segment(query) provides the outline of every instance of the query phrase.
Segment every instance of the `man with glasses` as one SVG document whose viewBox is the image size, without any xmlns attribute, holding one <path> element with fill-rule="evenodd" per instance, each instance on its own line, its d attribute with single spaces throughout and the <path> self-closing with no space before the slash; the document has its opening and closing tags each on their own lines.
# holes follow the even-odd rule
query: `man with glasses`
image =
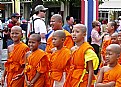
<svg viewBox="0 0 121 87">
<path fill-rule="evenodd" d="M 12 27 L 17 25 L 20 26 L 20 22 L 18 20 L 21 16 L 17 13 L 13 13 L 11 16 L 11 20 L 8 25 L 8 33 L 7 46 L 11 45 L 12 43 L 13 45 L 13 42 L 10 37 L 10 32 Z"/>
<path fill-rule="evenodd" d="M 45 23 L 46 22 L 42 19 L 45 18 L 45 15 L 48 8 L 46 8 L 42 5 L 37 5 L 34 10 L 35 10 L 35 14 L 32 19 L 33 19 L 33 25 L 32 32 L 33 30 L 35 34 L 36 33 L 40 34 L 41 38 L 41 43 L 39 47 L 40 49 L 45 50 L 46 45 L 46 41 L 45 34 L 47 34 L 47 32 Z"/>
</svg>

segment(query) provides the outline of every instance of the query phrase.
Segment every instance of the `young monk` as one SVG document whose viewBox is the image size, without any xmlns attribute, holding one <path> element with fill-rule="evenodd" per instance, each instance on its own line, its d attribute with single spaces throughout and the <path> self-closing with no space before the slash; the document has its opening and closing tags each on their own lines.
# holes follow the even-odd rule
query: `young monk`
<svg viewBox="0 0 121 87">
<path fill-rule="evenodd" d="M 68 48 L 63 45 L 65 44 L 63 44 L 66 38 L 66 36 L 63 30 L 58 30 L 54 32 L 52 37 L 52 41 L 55 48 L 52 49 L 52 53 L 53 52 L 50 58 L 50 87 L 63 87 L 66 77 L 66 75 L 68 72 L 68 71 L 70 64 L 71 52 Z"/>
<path fill-rule="evenodd" d="M 118 60 L 121 52 L 121 47 L 117 44 L 110 44 L 106 49 L 106 61 L 108 62 L 108 66 L 105 66 L 101 68 L 99 75 L 97 80 L 96 87 L 121 87 L 121 65 L 118 64 Z"/>
<path fill-rule="evenodd" d="M 84 41 L 86 34 L 86 29 L 85 25 L 81 24 L 77 24 L 75 25 L 74 26 L 72 32 L 72 36 L 74 41 L 76 45 L 77 46 L 75 46 L 71 48 L 72 54 L 72 65 L 69 73 L 66 80 L 65 85 L 64 87 L 91 87 L 92 81 L 94 77 L 93 78 L 94 74 L 94 70 L 96 70 L 98 66 L 99 62 L 98 58 L 96 54 L 93 50 L 93 47 L 89 45 L 89 43 Z"/>
<path fill-rule="evenodd" d="M 111 36 L 111 44 L 118 44 L 118 33 L 113 33 Z"/>
<path fill-rule="evenodd" d="M 26 64 L 24 71 L 25 77 L 25 82 L 24 87 L 44 87 L 45 85 L 46 73 L 48 69 L 48 59 L 46 53 L 40 49 L 38 47 L 40 43 L 41 39 L 39 34 L 33 34 L 31 35 L 30 36 L 28 41 L 28 45 L 29 45 L 31 51 L 30 51 L 25 55 L 27 55 Z"/>
<path fill-rule="evenodd" d="M 118 33 L 113 33 L 111 36 L 111 42 L 109 43 L 114 44 L 118 44 L 119 43 L 118 38 Z M 102 58 L 102 61 L 100 65 L 100 68 L 107 65 L 106 61 Z"/>
<path fill-rule="evenodd" d="M 120 46 L 121 48 L 121 31 L 119 31 L 118 34 L 118 43 Z M 118 61 L 118 62 L 121 66 L 121 53 Z"/>
<path fill-rule="evenodd" d="M 107 31 L 108 35 L 105 35 L 103 40 L 101 52 L 101 58 L 102 60 L 100 66 L 101 67 L 106 64 L 104 64 L 105 62 L 105 58 L 106 60 L 105 56 L 106 52 L 106 47 L 111 44 L 111 35 L 116 31 L 117 27 L 117 26 L 116 22 L 112 21 L 110 21 L 107 25 Z"/>
<path fill-rule="evenodd" d="M 22 72 L 24 68 L 23 65 L 24 67 L 24 57 L 27 51 L 29 51 L 29 50 L 28 46 L 20 41 L 22 36 L 22 31 L 21 27 L 17 26 L 13 26 L 11 30 L 10 36 L 14 43 L 12 45 L 8 46 L 8 57 L 7 61 L 4 66 L 5 66 L 4 70 L 5 69 L 2 76 L 2 86 L 4 85 L 5 77 L 8 79 L 6 79 L 7 83 L 7 87 L 23 87 L 24 78 L 23 77 L 19 79 L 15 80 L 12 80 L 16 75 L 22 73 Z"/>
<path fill-rule="evenodd" d="M 63 25 L 62 20 L 62 16 L 58 14 L 54 14 L 51 18 L 50 23 L 51 26 L 54 31 L 59 30 L 63 30 L 65 32 L 66 36 L 66 38 L 64 42 L 64 46 L 65 46 L 70 49 L 74 44 L 74 42 L 73 42 L 71 34 L 67 31 L 62 28 L 62 23 Z M 49 53 L 51 53 L 51 49 L 54 47 L 52 43 L 52 36 L 49 36 L 48 40 L 47 41 L 46 50 L 45 51 Z"/>
</svg>

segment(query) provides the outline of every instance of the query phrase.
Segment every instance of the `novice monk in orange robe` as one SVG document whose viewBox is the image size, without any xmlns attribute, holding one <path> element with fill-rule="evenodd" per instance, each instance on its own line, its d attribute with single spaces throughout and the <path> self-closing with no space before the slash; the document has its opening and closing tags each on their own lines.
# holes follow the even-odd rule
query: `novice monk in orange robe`
<svg viewBox="0 0 121 87">
<path fill-rule="evenodd" d="M 71 51 L 67 48 L 64 46 L 63 45 L 63 44 L 65 40 L 66 36 L 63 30 L 58 30 L 56 31 L 55 31 L 52 37 L 52 41 L 55 48 L 52 49 L 52 53 L 53 52 L 50 58 L 50 80 L 49 78 L 50 83 L 50 87 L 63 87 L 63 85 L 65 81 L 66 77 L 66 75 L 68 72 L 69 67 L 70 65 Z"/>
<path fill-rule="evenodd" d="M 118 60 L 121 52 L 121 47 L 117 44 L 110 44 L 106 49 L 106 60 L 108 64 L 108 66 L 105 66 L 101 68 L 97 81 L 96 85 L 95 83 L 96 87 L 121 87 L 121 65 L 118 64 Z"/>
<path fill-rule="evenodd" d="M 43 87 L 45 86 L 46 74 L 47 70 L 48 72 L 48 59 L 46 53 L 40 49 L 38 47 L 40 43 L 41 39 L 39 34 L 34 34 L 30 35 L 28 42 L 28 44 L 30 48 L 31 51 L 27 53 L 26 65 L 24 70 L 25 78 L 25 82 L 24 87 Z"/>
<path fill-rule="evenodd" d="M 102 55 L 103 59 L 102 58 L 103 62 L 101 62 L 100 67 L 100 68 L 104 66 L 105 65 L 106 67 L 107 63 L 105 61 L 106 57 L 105 59 L 106 51 L 106 47 L 111 44 L 118 44 L 118 33 L 114 33 L 111 35 L 111 39 L 104 41 L 102 48 L 103 46 L 101 53 L 102 51 Z"/>
<path fill-rule="evenodd" d="M 15 44 L 10 45 L 8 48 L 8 59 L 6 63 L 5 64 L 5 68 L 2 78 L 2 85 L 4 85 L 4 81 L 6 76 L 7 76 L 7 80 L 6 78 L 7 83 L 7 87 L 23 87 L 24 78 L 23 77 L 19 79 L 15 80 L 12 79 L 16 76 L 16 75 L 21 73 L 23 71 L 24 67 L 23 68 L 24 61 L 24 57 L 27 51 L 29 51 L 29 49 L 27 45 L 21 42 L 20 41 L 20 40 L 22 36 L 22 31 L 21 27 L 17 26 L 13 26 L 15 27 L 12 27 L 10 35 L 14 43 Z"/>
<path fill-rule="evenodd" d="M 70 49 L 74 44 L 74 42 L 73 42 L 71 34 L 67 31 L 62 29 L 62 16 L 58 14 L 56 14 L 52 16 L 51 19 L 50 24 L 52 28 L 54 31 L 59 30 L 63 30 L 65 32 L 66 36 L 66 40 L 64 42 L 64 46 L 65 46 Z M 54 47 L 52 43 L 52 37 L 50 37 L 50 39 L 49 37 L 47 41 L 46 50 L 45 51 L 49 53 L 51 53 L 51 49 Z"/>
<path fill-rule="evenodd" d="M 118 34 L 118 41 L 121 48 L 121 31 L 119 31 Z M 121 66 L 121 53 L 118 61 L 118 62 Z"/>
<path fill-rule="evenodd" d="M 93 78 L 94 78 L 94 70 L 96 70 L 98 66 L 99 62 L 98 58 L 96 54 L 92 49 L 94 48 L 88 44 L 90 43 L 84 41 L 84 39 L 86 35 L 86 29 L 85 25 L 81 24 L 77 24 L 75 25 L 74 26 L 72 32 L 72 36 L 74 41 L 76 44 L 76 46 L 72 47 L 72 65 L 71 67 L 65 83 L 64 87 L 91 87 Z"/>
<path fill-rule="evenodd" d="M 107 33 L 109 33 L 109 35 L 104 36 L 104 37 L 101 50 L 101 61 L 102 59 L 100 66 L 100 67 L 104 67 L 102 66 L 107 65 L 105 61 L 106 47 L 111 44 L 111 35 L 116 31 L 117 27 L 117 26 L 116 22 L 112 21 L 110 21 L 107 25 Z"/>
</svg>

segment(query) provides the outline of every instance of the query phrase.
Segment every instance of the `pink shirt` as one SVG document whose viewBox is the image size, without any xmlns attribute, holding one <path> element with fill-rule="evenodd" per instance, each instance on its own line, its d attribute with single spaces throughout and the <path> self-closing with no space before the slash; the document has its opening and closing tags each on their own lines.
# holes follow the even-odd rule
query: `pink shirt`
<svg viewBox="0 0 121 87">
<path fill-rule="evenodd" d="M 96 44 L 100 46 L 101 42 L 102 41 L 97 39 L 101 37 L 98 32 L 99 31 L 97 31 L 94 29 L 92 29 L 91 33 L 91 37 L 92 41 L 91 44 Z"/>
</svg>

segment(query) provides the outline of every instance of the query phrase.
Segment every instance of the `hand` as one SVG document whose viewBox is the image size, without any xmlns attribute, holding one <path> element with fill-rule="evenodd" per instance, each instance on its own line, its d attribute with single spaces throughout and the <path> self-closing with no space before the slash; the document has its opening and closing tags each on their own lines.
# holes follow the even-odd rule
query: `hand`
<svg viewBox="0 0 121 87">
<path fill-rule="evenodd" d="M 57 51 L 57 48 L 55 47 L 51 49 L 52 54 L 53 53 Z"/>
<path fill-rule="evenodd" d="M 29 81 L 26 82 L 27 86 L 28 87 L 33 87 L 33 83 L 32 83 Z"/>
<path fill-rule="evenodd" d="M 2 77 L 0 82 L 2 86 L 3 87 L 4 85 L 5 78 L 3 77 Z"/>
<path fill-rule="evenodd" d="M 19 74 L 15 76 L 12 80 L 16 80 L 22 77 L 22 74 Z"/>
<path fill-rule="evenodd" d="M 109 81 L 109 85 L 112 87 L 115 87 L 115 81 L 111 81 L 110 83 Z"/>
</svg>

